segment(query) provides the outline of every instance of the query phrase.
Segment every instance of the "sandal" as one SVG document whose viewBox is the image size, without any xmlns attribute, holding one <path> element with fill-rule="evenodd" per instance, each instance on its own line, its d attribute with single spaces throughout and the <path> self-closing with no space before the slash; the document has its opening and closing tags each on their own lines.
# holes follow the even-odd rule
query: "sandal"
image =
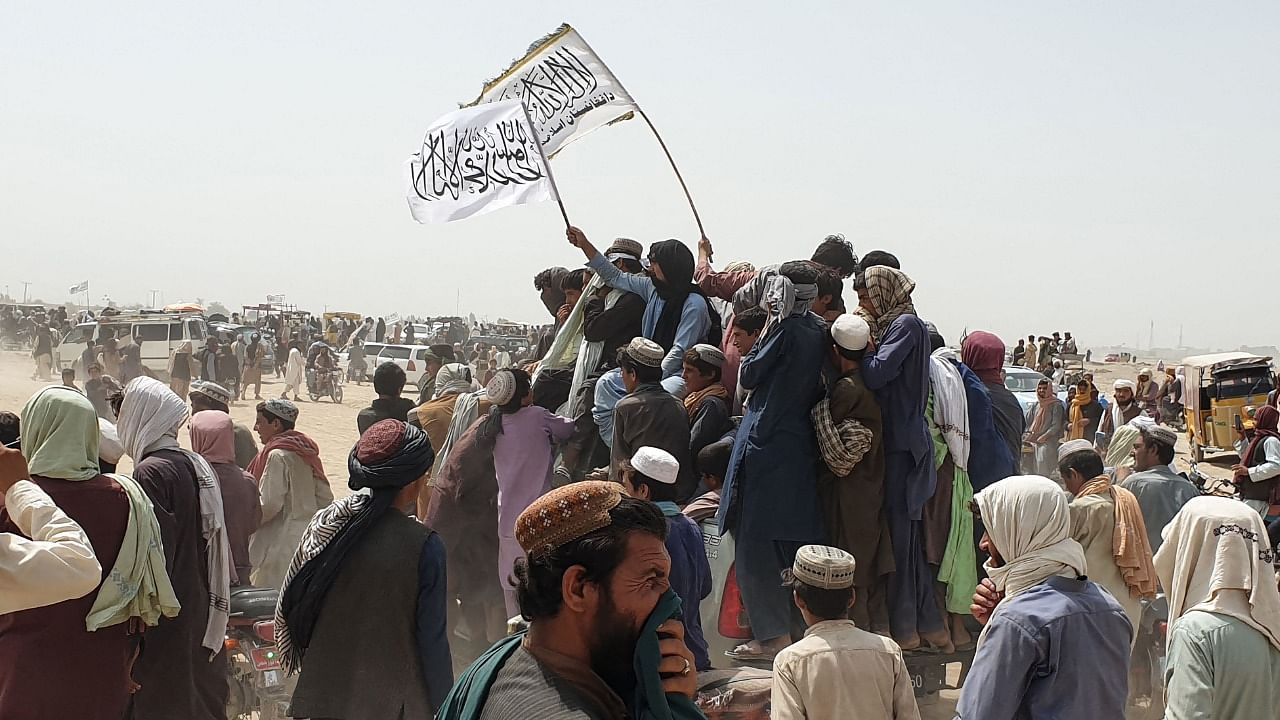
<svg viewBox="0 0 1280 720">
<path fill-rule="evenodd" d="M 753 652 L 747 649 L 748 645 L 744 644 L 739 646 L 733 650 L 725 651 L 725 656 L 733 660 L 741 662 L 772 662 L 776 656 L 776 653 L 764 652 Z"/>
</svg>

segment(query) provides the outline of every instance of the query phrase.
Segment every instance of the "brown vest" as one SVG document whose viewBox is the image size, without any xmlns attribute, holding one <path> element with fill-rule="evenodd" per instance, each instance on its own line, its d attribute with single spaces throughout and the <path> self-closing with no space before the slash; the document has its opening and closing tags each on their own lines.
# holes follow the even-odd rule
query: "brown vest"
<svg viewBox="0 0 1280 720">
<path fill-rule="evenodd" d="M 432 714 L 416 639 L 416 616 L 419 587 L 419 559 L 430 529 L 393 508 L 350 550 L 322 606 L 292 699 L 290 715 L 296 717 L 341 718 L 345 720 L 383 720 L 389 718 L 430 718 Z"/>
<path fill-rule="evenodd" d="M 1267 480 L 1258 482 L 1247 479 L 1237 483 L 1238 491 L 1242 499 L 1257 500 L 1270 502 L 1273 492 L 1280 481 L 1280 475 Z M 1250 468 L 1263 464 L 1266 460 L 1263 442 L 1258 444 L 1253 457 L 1248 459 Z"/>
</svg>

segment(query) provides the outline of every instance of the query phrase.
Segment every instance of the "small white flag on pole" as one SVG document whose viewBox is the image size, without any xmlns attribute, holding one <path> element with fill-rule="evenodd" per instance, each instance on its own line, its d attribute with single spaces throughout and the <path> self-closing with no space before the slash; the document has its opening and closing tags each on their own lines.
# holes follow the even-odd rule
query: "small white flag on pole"
<svg viewBox="0 0 1280 720">
<path fill-rule="evenodd" d="M 85 292 L 88 290 L 88 281 L 84 281 L 79 284 L 70 287 L 69 292 L 71 294 L 77 294 Z"/>
<path fill-rule="evenodd" d="M 547 156 L 552 158 L 565 145 L 600 127 L 632 118 L 639 109 L 627 92 L 576 30 L 565 23 L 555 32 L 534 44 L 526 54 L 499 77 L 487 83 L 473 105 L 519 99 L 523 102 Z"/>
<path fill-rule="evenodd" d="M 440 118 L 427 129 L 420 148 L 406 163 L 406 196 L 414 219 L 420 223 L 446 223 L 510 206 L 559 199 L 537 141 L 519 101 L 513 100 L 459 109 Z"/>
</svg>

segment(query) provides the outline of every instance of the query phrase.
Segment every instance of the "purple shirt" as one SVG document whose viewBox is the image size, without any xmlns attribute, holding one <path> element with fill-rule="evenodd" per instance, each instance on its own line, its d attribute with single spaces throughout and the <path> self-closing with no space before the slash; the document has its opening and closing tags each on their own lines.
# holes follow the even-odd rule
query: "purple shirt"
<svg viewBox="0 0 1280 720">
<path fill-rule="evenodd" d="M 502 432 L 497 436 L 493 456 L 498 488 L 499 531 L 501 536 L 514 537 L 515 520 L 533 501 L 550 490 L 554 456 L 554 446 L 567 440 L 574 431 L 574 420 L 556 415 L 543 408 L 532 405 L 502 416 Z"/>
</svg>

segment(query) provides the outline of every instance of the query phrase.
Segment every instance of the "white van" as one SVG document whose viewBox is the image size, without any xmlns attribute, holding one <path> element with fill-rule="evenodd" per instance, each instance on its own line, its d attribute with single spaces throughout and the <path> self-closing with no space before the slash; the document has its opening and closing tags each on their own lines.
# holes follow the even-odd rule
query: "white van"
<svg viewBox="0 0 1280 720">
<path fill-rule="evenodd" d="M 54 364 L 57 369 L 75 368 L 77 378 L 83 382 L 87 375 L 86 369 L 81 366 L 81 356 L 90 338 L 99 343 L 111 333 L 122 345 L 125 337 L 136 337 L 140 343 L 142 363 L 159 379 L 168 381 L 168 364 L 171 353 L 184 341 L 191 341 L 193 353 L 203 347 L 208 333 L 205 319 L 197 313 L 131 313 L 104 317 L 95 322 L 83 323 L 74 326 L 53 349 Z"/>
</svg>

